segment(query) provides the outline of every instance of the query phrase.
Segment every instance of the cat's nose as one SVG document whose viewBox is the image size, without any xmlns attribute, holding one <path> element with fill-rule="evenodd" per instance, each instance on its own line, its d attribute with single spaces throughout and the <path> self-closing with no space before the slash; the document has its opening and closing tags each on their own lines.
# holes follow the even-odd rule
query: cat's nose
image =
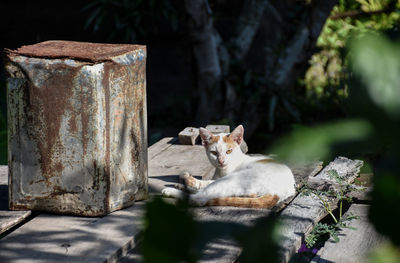
<svg viewBox="0 0 400 263">
<path fill-rule="evenodd" d="M 225 164 L 224 163 L 224 157 L 218 157 L 218 163 L 221 165 Z"/>
</svg>

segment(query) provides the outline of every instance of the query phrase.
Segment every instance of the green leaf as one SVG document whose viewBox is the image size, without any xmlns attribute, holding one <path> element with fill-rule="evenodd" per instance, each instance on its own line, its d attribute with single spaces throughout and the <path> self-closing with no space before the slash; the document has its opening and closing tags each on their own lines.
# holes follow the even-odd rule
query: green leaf
<svg viewBox="0 0 400 263">
<path fill-rule="evenodd" d="M 277 154 L 279 158 L 290 161 L 307 161 L 315 159 L 327 159 L 332 158 L 334 154 L 331 149 L 336 144 L 347 142 L 360 141 L 366 139 L 371 135 L 372 131 L 371 125 L 367 122 L 362 120 L 349 120 L 312 127 L 303 127 L 297 126 L 292 133 L 284 137 L 274 144 L 270 150 L 270 153 Z"/>
<path fill-rule="evenodd" d="M 340 241 L 338 236 L 336 234 L 332 234 L 331 236 L 334 242 L 336 242 L 336 243 Z"/>
<path fill-rule="evenodd" d="M 240 262 L 246 263 L 259 262 L 278 262 L 278 254 L 279 248 L 277 244 L 280 236 L 278 229 L 279 229 L 278 223 L 275 216 L 268 216 L 259 219 L 254 226 L 249 229 L 245 232 L 237 237 L 240 244 L 243 249 L 242 253 L 240 257 Z"/>
<path fill-rule="evenodd" d="M 373 223 L 376 229 L 381 233 L 387 236 L 395 245 L 400 246 L 400 229 L 398 226 L 398 219 L 400 215 L 400 210 L 397 208 L 400 201 L 400 177 L 398 171 L 393 170 L 393 172 L 381 170 L 380 169 L 374 178 L 374 186 L 371 194 L 372 202 L 369 212 L 369 218 Z M 398 162 L 395 162 L 396 166 Z"/>
<path fill-rule="evenodd" d="M 400 262 L 400 253 L 398 247 L 395 246 L 389 242 L 383 242 L 385 243 L 381 244 L 377 247 L 370 253 L 367 261 L 364 262 L 371 263 L 396 263 Z"/>
<path fill-rule="evenodd" d="M 373 102 L 377 105 L 382 108 L 391 115 L 400 116 L 400 90 L 399 86 L 400 80 L 400 45 L 390 42 L 385 38 L 370 34 L 363 37 L 354 39 L 351 43 L 350 47 L 352 54 L 352 68 L 353 70 L 361 80 Z"/>
<path fill-rule="evenodd" d="M 197 232 L 197 228 L 192 216 L 188 213 L 187 206 L 183 205 L 179 205 L 177 206 L 167 203 L 160 198 L 155 198 L 151 201 L 147 202 L 146 206 L 145 223 L 145 228 L 143 234 L 143 239 L 141 247 L 141 251 L 144 258 L 144 262 L 178 262 L 182 261 L 189 262 L 195 262 L 198 256 L 198 252 L 194 251 L 193 249 Z"/>
</svg>

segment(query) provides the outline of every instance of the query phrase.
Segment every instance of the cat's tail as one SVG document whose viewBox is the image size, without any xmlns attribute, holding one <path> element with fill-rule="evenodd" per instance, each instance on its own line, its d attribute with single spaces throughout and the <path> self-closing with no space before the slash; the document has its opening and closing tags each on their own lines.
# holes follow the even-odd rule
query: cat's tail
<svg viewBox="0 0 400 263">
<path fill-rule="evenodd" d="M 248 208 L 271 208 L 276 205 L 280 198 L 276 195 L 272 195 L 268 194 L 263 196 L 257 197 L 227 197 L 217 198 L 209 200 L 206 204 L 206 206 L 230 206 Z"/>
<path fill-rule="evenodd" d="M 215 198 L 207 201 L 200 197 L 195 198 L 196 195 L 191 195 L 189 200 L 192 205 L 199 206 L 229 206 L 247 208 L 271 208 L 276 205 L 280 198 L 276 195 L 272 195 L 268 194 L 258 197 L 225 197 Z M 169 187 L 168 187 L 163 189 L 161 193 L 165 197 L 171 197 L 180 199 L 184 198 L 185 193 L 183 191 Z"/>
</svg>

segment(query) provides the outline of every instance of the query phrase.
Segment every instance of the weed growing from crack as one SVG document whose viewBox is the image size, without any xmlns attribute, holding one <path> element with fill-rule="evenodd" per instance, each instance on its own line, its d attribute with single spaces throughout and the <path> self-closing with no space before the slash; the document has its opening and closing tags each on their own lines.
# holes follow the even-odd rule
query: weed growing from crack
<svg viewBox="0 0 400 263">
<path fill-rule="evenodd" d="M 338 234 L 342 228 L 356 229 L 348 226 L 348 224 L 351 220 L 360 218 L 351 214 L 350 214 L 343 218 L 343 202 L 352 202 L 352 198 L 348 193 L 355 191 L 363 191 L 365 188 L 355 186 L 346 182 L 346 180 L 338 174 L 336 170 L 330 170 L 328 173 L 329 177 L 336 183 L 326 189 L 320 190 L 312 188 L 306 183 L 298 189 L 299 193 L 306 195 L 313 195 L 319 199 L 327 213 L 329 214 L 333 221 L 334 222 L 330 224 L 318 222 L 310 233 L 305 239 L 305 243 L 308 248 L 314 247 L 318 241 L 323 240 L 327 236 L 331 237 L 335 242 L 339 242 Z M 334 216 L 332 205 L 334 199 L 339 203 L 339 212 L 338 216 Z"/>
</svg>

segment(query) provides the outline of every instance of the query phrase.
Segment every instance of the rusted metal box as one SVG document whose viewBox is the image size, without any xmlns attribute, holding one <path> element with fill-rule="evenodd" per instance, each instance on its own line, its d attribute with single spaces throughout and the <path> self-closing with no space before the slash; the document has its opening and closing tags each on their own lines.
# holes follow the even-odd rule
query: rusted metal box
<svg viewBox="0 0 400 263">
<path fill-rule="evenodd" d="M 133 204 L 135 200 L 145 199 L 147 192 L 147 142 L 146 85 L 145 74 L 146 52 L 145 46 L 84 43 L 65 41 L 49 41 L 13 50 L 6 50 L 5 63 L 7 75 L 8 105 L 9 157 L 9 208 L 15 210 L 37 210 L 88 216 L 99 216 Z"/>
</svg>

